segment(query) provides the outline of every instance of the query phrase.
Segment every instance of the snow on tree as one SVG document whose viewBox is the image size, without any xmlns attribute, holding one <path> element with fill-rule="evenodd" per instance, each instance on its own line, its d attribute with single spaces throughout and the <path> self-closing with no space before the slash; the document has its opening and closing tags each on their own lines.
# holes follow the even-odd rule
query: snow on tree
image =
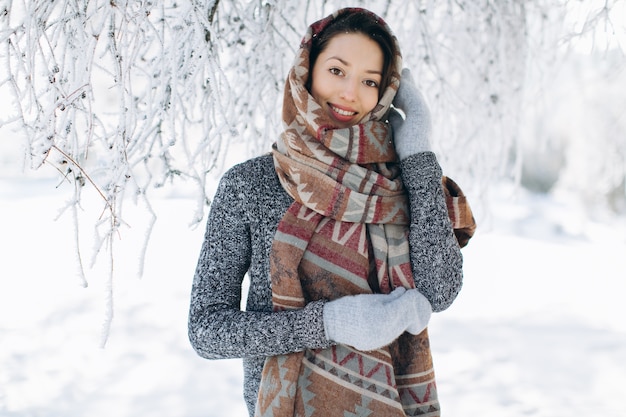
<svg viewBox="0 0 626 417">
<path fill-rule="evenodd" d="M 198 202 L 192 224 L 200 224 L 210 203 L 210 185 L 225 167 L 224 158 L 235 149 L 245 149 L 249 157 L 267 151 L 281 130 L 280 113 L 284 80 L 306 26 L 344 5 L 341 1 L 233 0 L 178 1 L 166 0 L 0 0 L 0 96 L 10 104 L 7 114 L 0 115 L 0 127 L 9 128 L 26 142 L 25 164 L 34 170 L 46 165 L 57 170 L 65 186 L 73 187 L 73 197 L 65 209 L 75 217 L 76 248 L 80 248 L 77 211 L 86 188 L 100 196 L 102 213 L 96 217 L 97 243 L 93 259 L 104 250 L 112 256 L 115 237 L 124 231 L 124 200 L 144 205 L 155 221 L 150 205 L 151 193 L 160 188 L 192 184 Z M 406 66 L 411 68 L 430 106 L 434 125 L 433 145 L 446 173 L 458 181 L 477 205 L 493 180 L 502 177 L 514 178 L 544 191 L 559 183 L 587 194 L 602 182 L 601 195 L 623 192 L 626 164 L 624 54 L 626 8 L 624 0 L 588 1 L 513 0 L 435 1 L 360 0 L 352 4 L 372 10 L 387 20 L 401 42 Z M 571 138 L 571 131 L 558 131 L 554 120 L 563 121 L 572 106 L 541 94 L 566 73 L 565 63 L 574 61 L 584 71 L 602 79 L 601 92 L 580 86 L 594 106 L 583 103 L 576 117 L 598 118 L 581 128 L 593 129 Z M 578 183 L 581 158 L 590 172 L 588 183 Z M 581 45 L 588 45 L 585 54 L 580 52 Z M 589 147 L 589 136 L 598 147 Z M 580 72 L 566 74 L 575 79 Z M 110 281 L 114 272 L 111 258 Z"/>
</svg>

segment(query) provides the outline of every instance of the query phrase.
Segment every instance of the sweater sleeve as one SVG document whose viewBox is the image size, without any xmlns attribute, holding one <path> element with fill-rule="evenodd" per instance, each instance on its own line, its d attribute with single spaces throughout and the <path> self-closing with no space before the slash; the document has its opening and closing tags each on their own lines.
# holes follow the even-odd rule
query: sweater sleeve
<svg viewBox="0 0 626 417">
<path fill-rule="evenodd" d="M 243 168 L 232 168 L 221 180 L 209 213 L 205 235 L 192 285 L 188 329 L 190 342 L 199 355 L 209 359 L 232 358 L 246 358 L 284 354 L 310 348 L 327 347 L 330 343 L 325 337 L 322 315 L 324 301 L 311 303 L 301 310 L 279 312 L 265 311 L 242 311 L 240 307 L 243 279 L 250 265 L 254 242 L 250 228 L 249 215 L 246 211 L 246 190 L 253 190 L 255 185 L 246 182 L 246 175 Z M 264 282 L 270 285 L 269 277 Z"/>
<path fill-rule="evenodd" d="M 411 222 L 409 234 L 410 256 L 416 288 L 429 300 L 434 312 L 442 311 L 450 306 L 460 291 L 462 284 L 462 256 L 448 216 L 442 184 L 442 171 L 433 152 L 423 152 L 407 157 L 401 161 L 402 178 L 408 193 L 411 216 Z"/>
</svg>

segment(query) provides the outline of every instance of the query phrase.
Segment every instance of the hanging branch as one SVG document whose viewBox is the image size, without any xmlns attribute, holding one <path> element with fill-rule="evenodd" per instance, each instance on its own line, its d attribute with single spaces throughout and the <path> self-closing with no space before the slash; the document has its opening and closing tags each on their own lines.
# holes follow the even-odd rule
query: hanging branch
<svg viewBox="0 0 626 417">
<path fill-rule="evenodd" d="M 93 259 L 105 248 L 113 256 L 112 236 L 121 235 L 124 223 L 123 200 L 144 201 L 152 218 L 143 249 L 144 254 L 156 215 L 149 206 L 154 189 L 189 184 L 197 207 L 189 223 L 200 225 L 211 199 L 215 177 L 225 168 L 233 148 L 250 156 L 266 152 L 281 132 L 280 110 L 285 77 L 307 24 L 343 6 L 340 0 L 311 0 L 296 2 L 286 0 L 174 1 L 89 0 L 23 1 L 0 0 L 0 55 L 1 61 L 0 96 L 10 99 L 10 114 L 0 116 L 0 127 L 12 127 L 27 139 L 26 162 L 33 168 L 70 166 L 79 176 L 61 168 L 62 186 L 74 181 L 74 210 L 80 202 L 82 185 L 89 184 L 107 204 L 94 220 L 98 234 Z M 529 71 L 548 72 L 553 62 L 540 55 L 541 50 L 559 51 L 560 41 L 569 42 L 592 34 L 605 23 L 611 30 L 621 30 L 614 11 L 624 7 L 625 0 L 606 0 L 574 33 L 559 26 L 570 8 L 587 2 L 536 0 L 419 1 L 360 0 L 355 3 L 384 16 L 401 41 L 405 65 L 411 68 L 432 110 L 434 130 L 433 145 L 446 172 L 459 179 L 468 193 L 481 196 L 492 179 L 520 175 L 521 155 L 520 116 L 528 112 L 528 87 Z M 616 140 L 604 141 L 612 156 L 626 155 L 626 142 Z M 624 161 L 599 169 L 596 179 L 624 171 Z M 625 118 L 609 107 L 616 132 Z M 615 184 L 620 178 L 609 178 Z"/>
</svg>

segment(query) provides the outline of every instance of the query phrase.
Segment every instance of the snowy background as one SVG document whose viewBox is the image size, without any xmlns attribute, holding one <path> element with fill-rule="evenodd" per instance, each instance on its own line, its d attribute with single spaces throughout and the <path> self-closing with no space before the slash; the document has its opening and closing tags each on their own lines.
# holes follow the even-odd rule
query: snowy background
<svg viewBox="0 0 626 417">
<path fill-rule="evenodd" d="M 265 91 L 266 66 L 282 77 L 291 58 L 290 49 L 283 47 L 282 32 L 299 39 L 305 19 L 285 21 L 301 3 L 279 1 L 286 13 L 272 21 L 274 31 L 266 31 L 265 20 L 242 9 L 242 16 L 256 16 L 239 36 L 249 40 L 246 53 L 221 63 L 234 71 L 223 73 L 208 57 L 198 65 L 186 60 L 194 46 L 205 43 L 204 25 L 180 31 L 197 10 L 189 5 L 172 22 L 172 36 L 197 36 L 191 39 L 172 37 L 169 51 L 151 50 L 141 28 L 172 10 L 153 10 L 149 18 L 131 7 L 148 7 L 149 2 L 130 4 L 132 16 L 104 1 L 97 3 L 105 13 L 95 31 L 112 17 L 125 25 L 119 51 L 130 57 L 144 46 L 162 60 L 149 61 L 160 69 L 163 61 L 173 65 L 156 83 L 142 90 L 131 67 L 122 83 L 95 83 L 84 97 L 77 94 L 97 71 L 108 73 L 107 60 L 114 51 L 104 37 L 85 59 L 85 48 L 65 49 L 63 41 L 81 42 L 70 28 L 82 25 L 68 14 L 75 2 L 38 3 L 37 13 L 58 18 L 42 28 L 36 14 L 7 37 L 36 56 L 49 54 L 24 41 L 41 38 L 44 28 L 56 34 L 58 53 L 68 58 L 58 69 L 33 60 L 33 91 L 49 113 L 25 113 L 24 122 L 33 137 L 25 138 L 9 126 L 0 127 L 0 417 L 164 416 L 246 417 L 247 413 L 242 396 L 242 374 L 240 360 L 206 361 L 195 354 L 187 339 L 187 312 L 192 279 L 204 231 L 204 221 L 191 227 L 198 218 L 198 182 L 210 197 L 220 172 L 242 158 L 245 152 L 232 146 L 225 163 L 203 183 L 205 168 L 214 161 L 201 155 L 221 155 L 223 137 L 208 144 L 187 133 L 175 116 L 190 102 L 211 110 L 207 129 L 226 127 L 222 118 L 240 98 L 265 115 L 274 110 L 277 91 Z M 516 26 L 526 20 L 503 20 L 518 3 L 475 1 L 453 19 L 425 20 L 430 31 L 448 34 L 434 50 L 440 58 L 460 58 L 466 72 L 454 93 L 472 99 L 455 109 L 445 101 L 432 101 L 437 130 L 435 144 L 447 172 L 467 191 L 478 221 L 478 232 L 465 250 L 465 285 L 453 307 L 432 317 L 430 331 L 443 417 L 480 416 L 515 417 L 626 416 L 626 218 L 624 178 L 626 143 L 626 74 L 624 60 L 626 29 L 616 25 L 621 47 L 601 49 L 603 36 L 582 38 L 567 62 L 540 61 L 540 54 L 554 50 L 552 43 L 528 43 L 514 34 L 536 34 L 558 29 L 559 15 L 543 14 L 549 2 L 527 2 L 529 15 L 542 18 L 525 29 Z M 116 201 L 124 222 L 115 232 L 112 262 L 105 249 L 94 257 L 94 247 L 101 242 L 108 214 L 93 187 L 84 186 L 76 196 L 73 182 L 61 180 L 68 167 L 51 161 L 33 172 L 27 155 L 43 143 L 49 145 L 45 128 L 59 128 L 57 140 L 80 156 L 86 148 L 97 158 L 84 162 L 102 189 L 107 176 L 123 178 L 126 167 L 102 149 L 104 144 L 124 152 L 130 149 L 120 131 L 137 133 L 133 173 L 141 178 L 140 161 L 158 155 L 169 162 L 169 146 L 190 154 L 189 169 L 170 187 L 152 188 L 185 164 L 172 156 L 173 166 L 157 167 L 153 181 L 142 185 L 151 199 L 133 201 L 133 186 Z M 501 91 L 499 100 L 507 99 L 522 79 L 525 83 L 521 137 L 514 150 L 525 156 L 518 172 L 523 187 L 515 187 L 511 180 L 498 180 L 490 166 L 504 164 L 510 149 L 491 122 L 500 120 L 503 132 L 516 136 L 508 115 L 490 112 L 508 107 L 476 92 Z M 204 81 L 206 67 L 222 81 L 233 75 L 235 90 L 218 100 L 192 82 L 171 91 L 183 98 L 176 112 L 163 110 L 162 99 L 170 94 L 170 81 L 193 69 L 190 79 Z M 181 141 L 161 141 L 157 152 L 142 141 L 154 122 Z M 71 128 L 90 118 L 92 105 L 106 108 L 93 138 Z M 2 74 L 0 120 L 12 120 L 18 106 L 8 104 L 13 91 Z M 119 121 L 116 103 L 135 102 L 135 95 L 155 91 L 136 101 L 148 110 L 132 109 Z M 601 19 L 607 5 L 614 5 L 614 16 L 623 16 L 626 1 L 585 2 L 570 5 L 597 4 Z M 529 44 L 527 74 L 512 72 L 521 56 L 515 46 Z M 73 70 L 74 58 L 90 63 L 100 60 L 93 73 Z M 75 106 L 57 110 L 57 94 L 66 89 Z M 269 141 L 262 123 L 239 132 Z M 472 121 L 473 129 L 450 123 L 449 114 Z M 473 82 L 486 71 L 491 84 L 484 88 Z M 583 32 L 590 20 L 576 20 L 572 26 Z M 19 86 L 27 79 L 25 71 L 14 69 Z M 224 49 L 237 41 L 221 33 Z M 251 143 L 256 152 L 270 148 L 268 143 Z M 389 16 L 399 24 L 404 5 Z M 431 99 L 438 95 L 437 84 L 426 83 L 435 89 L 425 92 Z M 581 51 L 590 38 L 599 50 Z M 499 19 L 484 19 L 493 9 L 502 13 Z M 40 109 L 25 99 L 23 110 Z M 35 4 L 0 0 L 0 5 Z M 470 166 L 464 156 L 483 163 Z M 387 2 L 368 2 L 381 9 Z M 503 67 L 493 66 L 492 53 Z M 226 8 L 242 2 L 221 2 Z M 450 9 L 466 3 L 448 2 Z M 79 246 L 73 233 L 78 225 Z M 243 2 L 253 9 L 258 2 Z M 402 31 L 411 40 L 415 33 Z"/>
<path fill-rule="evenodd" d="M 142 212 L 137 206 L 133 227 L 120 235 L 114 286 L 114 320 L 106 347 L 100 348 L 105 305 L 106 262 L 99 261 L 87 271 L 89 287 L 83 288 L 78 277 L 69 215 L 55 220 L 57 212 L 71 192 L 58 185 L 58 177 L 49 171 L 21 172 L 11 160 L 20 160 L 16 149 L 8 148 L 2 155 L 0 183 L 0 359 L 0 417 L 109 416 L 114 409 L 116 416 L 246 416 L 246 409 L 241 394 L 242 373 L 239 360 L 207 361 L 194 354 L 186 336 L 188 297 L 203 230 L 189 228 L 189 219 L 195 205 L 192 197 L 170 194 L 152 201 L 158 218 L 148 250 L 143 278 L 137 278 Z M 626 221 L 607 215 L 602 221 L 594 220 L 565 196 L 528 194 L 505 184 L 494 186 L 489 214 L 482 214 L 478 232 L 465 250 L 465 285 L 453 307 L 433 317 L 430 328 L 440 396 L 445 416 L 552 417 L 583 415 L 626 416 L 626 331 L 624 297 L 626 290 Z"/>
</svg>

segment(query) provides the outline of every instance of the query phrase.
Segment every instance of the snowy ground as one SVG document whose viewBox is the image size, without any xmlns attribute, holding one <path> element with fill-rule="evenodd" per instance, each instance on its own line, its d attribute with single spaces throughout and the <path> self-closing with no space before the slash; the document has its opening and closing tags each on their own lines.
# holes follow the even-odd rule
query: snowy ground
<svg viewBox="0 0 626 417">
<path fill-rule="evenodd" d="M 245 417 L 246 412 L 241 393 L 242 376 L 239 361 L 207 361 L 197 356 L 188 343 L 186 328 L 189 289 L 204 228 L 188 229 L 195 203 L 184 197 L 164 198 L 154 202 L 158 218 L 148 250 L 143 278 L 137 278 L 137 261 L 145 216 L 138 208 L 134 221 L 118 243 L 122 255 L 116 259 L 114 289 L 114 319 L 106 348 L 99 348 L 104 311 L 106 258 L 101 258 L 88 272 L 89 288 L 80 287 L 68 217 L 53 221 L 66 196 L 53 181 L 41 175 L 24 175 L 3 168 L 0 187 L 0 417 L 105 416 L 163 416 Z M 430 328 L 441 403 L 446 417 L 475 416 L 517 417 L 522 416 L 562 417 L 575 415 L 626 416 L 626 311 L 623 300 L 626 289 L 626 221 L 595 223 L 580 213 L 580 208 L 556 197 L 514 196 L 503 186 L 493 204 L 493 216 L 482 221 L 481 228 L 465 252 L 465 286 L 452 308 L 433 317 Z"/>
</svg>

